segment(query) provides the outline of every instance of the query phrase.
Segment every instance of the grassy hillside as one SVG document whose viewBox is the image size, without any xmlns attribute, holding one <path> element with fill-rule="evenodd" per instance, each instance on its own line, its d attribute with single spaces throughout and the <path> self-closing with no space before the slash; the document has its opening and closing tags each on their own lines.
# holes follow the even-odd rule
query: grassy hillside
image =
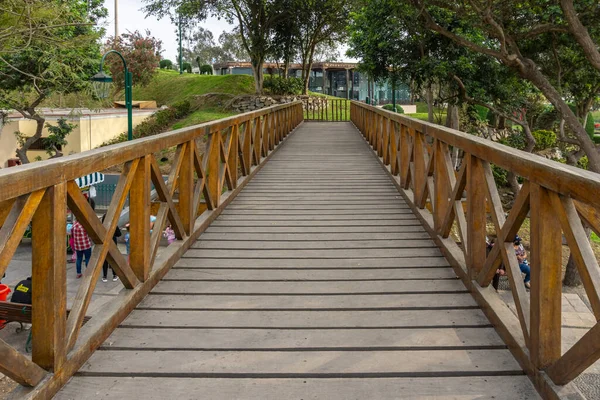
<svg viewBox="0 0 600 400">
<path fill-rule="evenodd" d="M 176 102 L 188 99 L 194 95 L 200 95 L 210 93 L 223 93 L 235 95 L 251 94 L 254 93 L 254 86 L 253 77 L 248 75 L 205 75 L 189 74 L 185 73 L 181 75 L 176 71 L 160 70 L 157 75 L 149 85 L 145 87 L 133 87 L 133 100 L 156 100 L 159 106 L 166 105 L 171 105 Z"/>
</svg>

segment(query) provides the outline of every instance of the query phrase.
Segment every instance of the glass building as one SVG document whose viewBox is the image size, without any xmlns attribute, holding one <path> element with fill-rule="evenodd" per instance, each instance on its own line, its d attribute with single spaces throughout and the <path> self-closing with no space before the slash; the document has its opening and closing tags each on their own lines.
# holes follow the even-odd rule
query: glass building
<svg viewBox="0 0 600 400">
<path fill-rule="evenodd" d="M 375 100 L 377 104 L 386 104 L 392 102 L 392 93 L 391 86 L 387 82 L 375 83 L 368 79 L 366 75 L 356 71 L 358 65 L 354 63 L 315 63 L 312 67 L 309 80 L 309 90 L 316 93 L 321 93 L 337 97 L 364 101 L 368 98 Z M 228 63 L 216 64 L 212 67 L 217 75 L 234 74 L 241 74 L 252 75 L 251 63 L 246 62 L 230 62 Z M 400 83 L 396 89 L 396 103 L 401 104 L 410 104 L 411 97 L 408 85 Z M 276 74 L 280 72 L 280 66 L 274 63 L 264 63 L 264 74 Z M 301 64 L 291 64 L 289 70 L 289 76 L 302 77 Z"/>
</svg>

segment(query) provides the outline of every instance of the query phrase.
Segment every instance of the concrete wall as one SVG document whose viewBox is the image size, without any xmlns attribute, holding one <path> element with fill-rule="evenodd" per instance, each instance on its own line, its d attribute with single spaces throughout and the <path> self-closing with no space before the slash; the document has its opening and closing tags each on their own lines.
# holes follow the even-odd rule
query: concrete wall
<svg viewBox="0 0 600 400">
<path fill-rule="evenodd" d="M 101 144 L 127 131 L 127 113 L 104 113 L 95 115 L 90 113 L 67 118 L 69 122 L 77 126 L 66 139 L 68 143 L 63 149 L 63 154 L 67 155 L 86 151 L 97 147 Z M 36 125 L 35 121 L 21 119 L 12 119 L 4 126 L 0 126 L 0 167 L 6 167 L 8 159 L 16 158 L 15 152 L 17 147 L 17 143 L 14 132 L 19 131 L 28 136 L 34 136 Z M 153 114 L 154 110 L 135 111 L 132 120 L 134 127 Z M 43 151 L 28 151 L 28 157 L 32 161 L 38 156 L 45 160 L 49 156 Z M 58 119 L 64 116 L 46 116 L 46 122 L 52 125 L 56 124 Z M 48 130 L 44 129 L 42 137 L 48 137 Z"/>
</svg>

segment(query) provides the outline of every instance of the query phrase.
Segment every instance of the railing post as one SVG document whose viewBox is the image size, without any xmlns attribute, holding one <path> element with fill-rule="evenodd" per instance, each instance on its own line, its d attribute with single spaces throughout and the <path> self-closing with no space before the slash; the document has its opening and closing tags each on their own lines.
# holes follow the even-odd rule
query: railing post
<svg viewBox="0 0 600 400">
<path fill-rule="evenodd" d="M 220 169 L 220 147 L 221 135 L 220 131 L 210 132 L 208 141 L 206 145 L 206 151 L 205 155 L 206 163 L 207 185 L 213 199 L 213 205 L 216 209 L 220 204 L 220 200 L 221 192 L 219 171 Z"/>
<path fill-rule="evenodd" d="M 561 278 L 562 252 L 561 244 L 562 240 L 561 226 L 551 200 L 551 194 L 545 187 L 531 183 L 530 206 L 531 258 L 531 284 L 530 317 L 531 329 L 530 340 L 532 361 L 537 368 L 542 369 L 550 365 L 561 357 L 561 308 L 562 286 Z"/>
<path fill-rule="evenodd" d="M 467 244 L 468 250 L 466 263 L 471 279 L 476 279 L 485 261 L 486 255 L 486 196 L 484 168 L 481 160 L 469 154 L 465 154 L 467 164 L 467 181 L 466 185 L 467 195 Z"/>
<path fill-rule="evenodd" d="M 66 289 L 66 214 L 67 204 L 65 182 L 48 187 L 32 219 L 32 344 L 32 360 L 42 368 L 52 371 L 59 371 L 66 359 L 66 304 L 67 300 Z"/>
<path fill-rule="evenodd" d="M 148 278 L 150 263 L 150 183 L 151 176 L 150 173 L 151 163 L 150 156 L 145 156 L 140 159 L 130 191 L 130 265 L 139 280 L 143 283 Z"/>
</svg>

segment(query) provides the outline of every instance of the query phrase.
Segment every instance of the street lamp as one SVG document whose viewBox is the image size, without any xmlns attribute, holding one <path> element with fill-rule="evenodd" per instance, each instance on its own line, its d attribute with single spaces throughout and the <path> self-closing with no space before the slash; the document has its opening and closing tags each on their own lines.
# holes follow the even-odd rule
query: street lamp
<svg viewBox="0 0 600 400">
<path fill-rule="evenodd" d="M 98 98 L 104 99 L 108 97 L 110 89 L 110 86 L 113 81 L 112 77 L 106 75 L 103 71 L 103 67 L 105 59 L 109 54 L 114 53 L 120 57 L 124 65 L 125 87 L 125 104 L 127 109 L 128 121 L 128 140 L 132 140 L 133 136 L 132 131 L 132 73 L 128 70 L 126 61 L 122 55 L 117 50 L 110 50 L 102 56 L 99 73 L 95 74 L 91 79 L 92 80 L 94 89 Z"/>
</svg>

